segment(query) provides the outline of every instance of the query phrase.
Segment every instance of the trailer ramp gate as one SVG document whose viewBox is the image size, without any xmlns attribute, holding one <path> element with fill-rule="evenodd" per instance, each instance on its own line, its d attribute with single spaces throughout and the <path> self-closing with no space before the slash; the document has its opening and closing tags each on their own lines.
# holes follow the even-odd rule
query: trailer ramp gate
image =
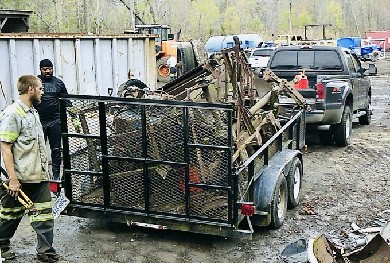
<svg viewBox="0 0 390 263">
<path fill-rule="evenodd" d="M 149 218 L 144 222 L 153 222 L 150 218 L 172 219 L 190 224 L 193 222 L 220 227 L 232 228 L 238 222 L 237 213 L 233 213 L 238 194 L 234 192 L 232 172 L 232 115 L 233 109 L 231 105 L 186 102 L 180 101 L 127 99 L 106 97 L 67 95 L 60 99 L 64 166 L 65 194 L 71 200 L 66 213 L 71 214 L 72 208 L 86 208 L 90 210 L 104 212 L 104 216 L 110 217 L 110 211 L 118 212 L 128 216 L 132 214 Z M 77 131 L 72 124 L 72 119 L 76 117 L 82 126 Z"/>
</svg>

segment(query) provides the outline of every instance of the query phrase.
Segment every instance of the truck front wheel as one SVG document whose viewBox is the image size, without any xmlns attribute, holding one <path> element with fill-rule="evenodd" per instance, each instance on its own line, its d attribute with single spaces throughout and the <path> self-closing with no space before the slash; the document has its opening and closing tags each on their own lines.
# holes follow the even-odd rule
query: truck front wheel
<svg viewBox="0 0 390 263">
<path fill-rule="evenodd" d="M 346 105 L 342 116 L 341 121 L 340 123 L 333 126 L 334 138 L 336 145 L 341 146 L 347 146 L 350 142 L 350 137 L 352 130 L 352 119 L 350 107 Z"/>
<path fill-rule="evenodd" d="M 281 227 L 285 219 L 287 211 L 288 196 L 287 187 L 287 182 L 285 177 L 284 174 L 280 174 L 277 182 L 275 188 L 272 201 L 271 202 L 271 222 L 269 226 L 272 229 L 276 229 Z"/>
</svg>

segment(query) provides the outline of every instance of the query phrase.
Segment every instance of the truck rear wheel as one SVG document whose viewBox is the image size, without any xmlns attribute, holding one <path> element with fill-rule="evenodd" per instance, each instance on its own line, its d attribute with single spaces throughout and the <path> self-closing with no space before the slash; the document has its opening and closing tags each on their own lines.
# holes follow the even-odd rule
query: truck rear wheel
<svg viewBox="0 0 390 263">
<path fill-rule="evenodd" d="M 288 194 L 288 208 L 293 208 L 299 205 L 299 201 L 301 193 L 301 189 L 302 177 L 303 173 L 302 164 L 301 160 L 297 157 L 293 157 L 295 158 L 292 160 L 290 168 L 287 176 Z"/>
<path fill-rule="evenodd" d="M 282 226 L 286 216 L 288 199 L 287 182 L 285 177 L 284 174 L 280 174 L 277 182 L 275 188 L 272 201 L 271 202 L 271 222 L 269 226 L 272 229 L 276 229 L 281 227 Z"/>
<path fill-rule="evenodd" d="M 333 126 L 334 136 L 334 138 L 336 145 L 341 146 L 347 146 L 350 142 L 350 137 L 352 130 L 352 120 L 350 108 L 348 105 L 346 105 L 342 116 L 341 121 L 340 123 Z"/>
</svg>

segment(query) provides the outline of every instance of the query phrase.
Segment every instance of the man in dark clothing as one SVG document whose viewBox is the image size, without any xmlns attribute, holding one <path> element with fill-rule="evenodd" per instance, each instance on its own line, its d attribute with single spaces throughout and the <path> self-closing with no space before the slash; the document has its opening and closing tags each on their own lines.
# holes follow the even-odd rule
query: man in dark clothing
<svg viewBox="0 0 390 263">
<path fill-rule="evenodd" d="M 41 103 L 35 106 L 38 112 L 44 130 L 45 140 L 47 140 L 48 138 L 51 151 L 52 167 L 52 179 L 56 180 L 60 180 L 61 152 L 61 127 L 60 123 L 59 100 L 60 93 L 68 94 L 67 90 L 63 81 L 53 75 L 53 63 L 48 59 L 44 59 L 40 61 L 40 67 L 41 75 L 37 76 L 41 79 L 44 93 L 41 100 Z"/>
</svg>

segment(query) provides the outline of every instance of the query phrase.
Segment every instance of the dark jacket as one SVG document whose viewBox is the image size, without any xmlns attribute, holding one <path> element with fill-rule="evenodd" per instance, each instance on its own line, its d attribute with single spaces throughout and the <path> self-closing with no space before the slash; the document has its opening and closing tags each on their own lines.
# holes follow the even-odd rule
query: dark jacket
<svg viewBox="0 0 390 263">
<path fill-rule="evenodd" d="M 42 80 L 43 90 L 44 92 L 41 99 L 41 103 L 38 105 L 34 105 L 39 114 L 42 124 L 52 122 L 60 119 L 59 104 L 59 98 L 60 94 L 68 94 L 67 90 L 63 81 L 58 78 L 54 76 L 50 79 L 46 79 L 39 75 L 38 77 Z"/>
</svg>

